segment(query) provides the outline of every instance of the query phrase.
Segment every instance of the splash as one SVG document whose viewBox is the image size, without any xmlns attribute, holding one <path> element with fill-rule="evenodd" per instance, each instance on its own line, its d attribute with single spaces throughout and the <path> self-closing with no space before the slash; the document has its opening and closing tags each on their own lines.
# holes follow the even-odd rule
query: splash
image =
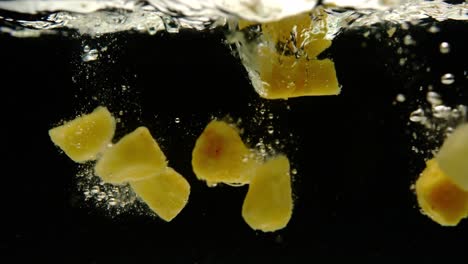
<svg viewBox="0 0 468 264">
<path fill-rule="evenodd" d="M 136 1 L 112 0 L 30 1 L 30 0 L 0 1 L 0 32 L 5 32 L 18 37 L 25 37 L 38 36 L 45 33 L 54 33 L 61 29 L 72 29 L 82 34 L 97 35 L 129 30 L 153 34 L 163 30 L 172 33 L 177 33 L 180 29 L 207 30 L 226 25 L 227 21 L 240 19 L 259 22 L 273 21 L 313 9 L 318 3 L 314 0 L 294 0 L 290 1 L 270 0 L 200 0 L 196 1 L 184 0 L 162 0 Z M 409 21 L 414 23 L 429 18 L 441 21 L 449 19 L 462 20 L 468 20 L 468 7 L 466 3 L 456 4 L 450 4 L 442 1 L 380 0 L 361 0 L 357 1 L 341 0 L 323 1 L 327 12 L 328 38 L 333 36 L 346 27 L 367 26 L 377 23 L 386 22 L 400 23 Z"/>
</svg>

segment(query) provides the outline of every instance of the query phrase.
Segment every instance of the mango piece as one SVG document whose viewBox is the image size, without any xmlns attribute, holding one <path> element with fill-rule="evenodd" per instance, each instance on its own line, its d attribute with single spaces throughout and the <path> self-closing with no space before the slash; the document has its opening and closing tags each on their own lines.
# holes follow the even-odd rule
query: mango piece
<svg viewBox="0 0 468 264">
<path fill-rule="evenodd" d="M 340 89 L 336 75 L 334 63 L 330 59 L 320 60 L 309 60 L 303 57 L 297 59 L 291 56 L 282 56 L 272 52 L 266 48 L 259 54 L 262 60 L 259 66 L 260 77 L 262 81 L 262 87 L 257 90 L 262 97 L 269 99 L 284 99 L 293 97 L 327 95 L 336 95 L 340 93 Z"/>
<path fill-rule="evenodd" d="M 286 18 L 279 21 L 262 24 L 263 43 L 253 50 L 248 56 L 244 56 L 245 62 L 253 64 L 248 67 L 256 71 L 250 70 L 253 85 L 261 97 L 268 99 L 284 99 L 305 96 L 338 95 L 340 91 L 334 64 L 330 59 L 318 60 L 317 56 L 331 45 L 331 41 L 324 38 L 326 25 L 320 25 L 321 31 L 312 33 L 313 25 L 310 13 L 305 13 Z M 319 15 L 327 16 L 325 12 L 319 10 Z"/>
<path fill-rule="evenodd" d="M 197 140 L 192 155 L 192 167 L 198 179 L 206 181 L 209 185 L 218 183 L 237 184 L 244 184 L 249 183 L 251 172 L 257 162 L 249 158 L 250 152 L 243 142 L 236 128 L 223 121 L 212 120 L 207 126 Z"/>
<path fill-rule="evenodd" d="M 318 55 L 331 46 L 332 42 L 333 41 L 324 38 L 324 34 L 314 34 L 316 35 L 311 35 L 307 40 L 307 41 L 303 46 L 303 48 L 309 59 L 312 59 L 317 57 Z"/>
<path fill-rule="evenodd" d="M 444 142 L 440 150 L 436 156 L 437 162 L 439 163 L 440 167 L 449 178 L 463 190 L 468 191 L 468 122 L 456 128 L 453 132 Z"/>
<path fill-rule="evenodd" d="M 50 129 L 48 133 L 53 143 L 63 150 L 66 155 L 76 162 L 83 162 L 91 160 L 95 160 L 100 152 L 104 151 L 106 147 L 111 141 L 115 131 L 115 119 L 105 107 L 97 107 L 92 113 L 80 116 L 75 119 L 55 128 Z"/>
<path fill-rule="evenodd" d="M 99 176 L 104 182 L 116 184 L 120 184 L 129 181 L 141 180 L 162 172 L 166 169 L 167 165 L 166 157 L 159 147 L 158 143 L 154 140 L 149 131 L 146 127 L 140 127 L 121 138 L 118 142 L 106 151 L 96 164 L 95 169 L 95 174 Z"/>
<path fill-rule="evenodd" d="M 441 169 L 436 159 L 433 159 L 428 161 L 425 169 L 416 182 L 416 194 L 419 205 L 425 214 L 431 218 L 434 221 L 443 226 L 454 226 L 458 224 L 460 220 L 468 216 L 468 192 L 464 191 L 454 184 L 448 176 Z"/>
<path fill-rule="evenodd" d="M 159 217 L 168 222 L 170 221 L 178 215 L 188 202 L 190 191 L 190 186 L 186 179 L 174 170 L 168 167 L 164 172 L 142 180 L 129 182 L 137 196 L 141 198 Z"/>
<path fill-rule="evenodd" d="M 244 219 L 251 228 L 265 232 L 275 231 L 283 228 L 287 225 L 291 217 L 293 205 L 289 161 L 283 154 L 269 160 L 264 164 L 258 167 L 250 183 L 248 192 L 244 201 L 242 211 L 242 215 Z"/>
</svg>

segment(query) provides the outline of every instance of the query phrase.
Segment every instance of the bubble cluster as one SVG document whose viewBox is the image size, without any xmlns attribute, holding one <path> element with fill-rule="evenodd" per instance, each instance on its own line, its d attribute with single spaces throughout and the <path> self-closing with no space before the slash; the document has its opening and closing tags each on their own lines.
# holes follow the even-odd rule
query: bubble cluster
<svg viewBox="0 0 468 264">
<path fill-rule="evenodd" d="M 100 178 L 94 175 L 94 164 L 82 164 L 80 167 L 76 177 L 78 184 L 78 191 L 82 196 L 85 202 L 94 206 L 105 209 L 108 214 L 112 216 L 127 212 L 137 212 L 147 214 L 149 213 L 138 201 L 137 197 L 130 187 L 129 185 L 115 185 L 103 183 Z"/>
<path fill-rule="evenodd" d="M 83 49 L 83 53 L 81 57 L 83 62 L 88 62 L 97 60 L 99 56 L 99 53 L 97 49 L 92 49 L 87 45 L 85 45 Z"/>
<path fill-rule="evenodd" d="M 420 144 L 424 144 L 418 147 L 414 146 L 411 147 L 412 151 L 419 154 L 434 153 L 442 141 L 460 124 L 466 122 L 467 116 L 467 107 L 464 105 L 458 105 L 452 106 L 444 104 L 442 96 L 438 93 L 432 90 L 429 90 L 426 95 L 427 106 L 424 104 L 410 113 L 409 119 L 412 123 L 422 125 L 417 130 L 412 133 L 413 140 L 423 139 Z"/>
</svg>

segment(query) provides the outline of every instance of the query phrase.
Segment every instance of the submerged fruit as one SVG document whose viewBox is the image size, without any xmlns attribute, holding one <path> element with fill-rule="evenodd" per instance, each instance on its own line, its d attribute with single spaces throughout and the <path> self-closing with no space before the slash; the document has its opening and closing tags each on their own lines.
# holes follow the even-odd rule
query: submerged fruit
<svg viewBox="0 0 468 264">
<path fill-rule="evenodd" d="M 463 124 L 454 130 L 452 134 L 445 140 L 436 157 L 437 162 L 439 163 L 440 167 L 449 178 L 463 190 L 468 191 L 468 124 Z"/>
<path fill-rule="evenodd" d="M 190 191 L 190 186 L 186 179 L 174 170 L 168 167 L 164 172 L 155 175 L 149 178 L 137 181 L 129 182 L 135 192 L 159 217 L 168 222 L 178 215 L 188 202 Z"/>
<path fill-rule="evenodd" d="M 427 162 L 427 166 L 420 176 L 416 183 L 416 191 L 418 202 L 423 211 L 433 220 L 443 226 L 454 226 L 458 224 L 460 220 L 468 216 L 468 192 L 464 191 L 451 181 L 451 180 L 441 169 L 436 159 L 432 159 Z"/>
<path fill-rule="evenodd" d="M 83 162 L 96 159 L 99 153 L 105 150 L 106 147 L 111 141 L 115 131 L 115 119 L 105 107 L 97 107 L 92 113 L 80 116 L 58 127 L 49 130 L 49 135 L 54 144 L 61 148 L 65 153 L 69 157 L 76 162 Z"/>
<path fill-rule="evenodd" d="M 268 161 L 258 167 L 250 183 L 248 192 L 244 201 L 242 211 L 242 215 L 244 219 L 250 227 L 256 230 L 260 230 L 266 232 L 275 231 L 284 228 L 288 223 L 291 217 L 293 204 L 292 195 L 289 160 L 286 156 L 281 155 Z"/>
<path fill-rule="evenodd" d="M 321 95 L 326 95 L 339 94 L 340 91 L 336 75 L 334 64 L 331 60 L 327 59 L 321 60 L 310 60 L 303 57 L 297 59 L 291 56 L 285 56 L 274 53 L 267 49 L 258 54 L 261 59 L 260 68 L 260 77 L 263 82 L 262 90 L 257 91 L 264 97 L 270 99 L 281 99 L 304 96 Z"/>
<path fill-rule="evenodd" d="M 252 170 L 255 165 L 255 161 L 249 157 L 250 151 L 243 142 L 236 128 L 223 121 L 214 120 L 209 123 L 197 140 L 192 155 L 192 164 L 194 172 L 198 179 L 206 181 L 209 184 L 221 183 L 238 184 L 245 184 L 249 182 Z"/>
<path fill-rule="evenodd" d="M 341 93 L 336 75 L 334 63 L 330 59 L 320 60 L 316 57 L 331 45 L 331 41 L 325 38 L 326 24 L 313 24 L 310 13 L 304 13 L 278 21 L 261 24 L 262 34 L 256 42 L 250 43 L 246 42 L 239 46 L 241 56 L 251 78 L 255 90 L 263 97 L 269 99 L 284 99 L 293 97 L 327 95 L 336 95 Z M 239 24 L 239 28 L 244 28 L 253 24 L 244 21 Z M 314 16 L 326 16 L 326 13 L 319 9 Z M 321 22 L 326 23 L 323 18 Z"/>
<path fill-rule="evenodd" d="M 118 184 L 130 181 L 140 180 L 151 177 L 166 170 L 167 164 L 166 157 L 159 147 L 158 143 L 154 140 L 149 131 L 146 127 L 140 127 L 125 136 L 104 153 L 102 157 L 98 161 L 95 167 L 95 172 L 104 182 Z"/>
</svg>

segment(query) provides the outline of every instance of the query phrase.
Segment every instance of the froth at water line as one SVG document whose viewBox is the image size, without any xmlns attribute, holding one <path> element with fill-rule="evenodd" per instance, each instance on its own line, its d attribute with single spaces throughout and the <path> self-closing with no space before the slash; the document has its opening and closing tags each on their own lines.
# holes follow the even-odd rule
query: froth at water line
<svg viewBox="0 0 468 264">
<path fill-rule="evenodd" d="M 5 32 L 17 37 L 28 37 L 39 36 L 38 32 L 45 32 L 58 29 L 69 29 L 76 30 L 82 34 L 97 35 L 129 30 L 147 33 L 153 36 L 156 32 L 164 30 L 170 33 L 178 33 L 180 29 L 206 30 L 226 25 L 227 21 L 240 19 L 259 22 L 275 21 L 293 15 L 312 10 L 317 4 L 317 0 L 295 0 L 291 1 L 269 0 L 237 0 L 233 1 L 223 0 L 181 0 L 177 1 L 163 0 L 151 0 L 147 2 L 115 0 L 90 0 L 52 1 L 15 0 L 11 1 L 0 1 L 0 32 Z M 326 20 L 328 28 L 327 38 L 331 38 L 343 29 L 352 27 L 369 26 L 376 23 L 387 22 L 401 24 L 407 22 L 413 22 L 431 18 L 437 21 L 443 21 L 448 19 L 459 20 L 468 20 L 468 9 L 465 4 L 450 4 L 439 0 L 433 1 L 393 0 L 382 1 L 378 0 L 331 0 L 322 2 L 328 14 Z"/>
</svg>

